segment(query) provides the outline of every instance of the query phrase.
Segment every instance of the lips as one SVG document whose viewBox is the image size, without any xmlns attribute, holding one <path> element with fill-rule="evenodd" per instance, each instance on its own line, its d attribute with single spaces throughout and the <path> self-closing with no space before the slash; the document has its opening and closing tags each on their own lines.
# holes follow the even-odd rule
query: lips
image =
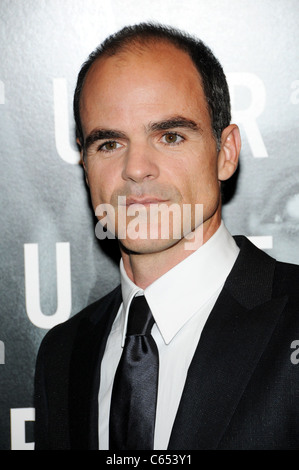
<svg viewBox="0 0 299 470">
<path fill-rule="evenodd" d="M 159 204 L 167 202 L 167 200 L 164 200 L 151 196 L 135 197 L 130 196 L 126 198 L 126 205 L 127 207 L 133 205 L 140 205 L 147 206 L 153 204 Z"/>
</svg>

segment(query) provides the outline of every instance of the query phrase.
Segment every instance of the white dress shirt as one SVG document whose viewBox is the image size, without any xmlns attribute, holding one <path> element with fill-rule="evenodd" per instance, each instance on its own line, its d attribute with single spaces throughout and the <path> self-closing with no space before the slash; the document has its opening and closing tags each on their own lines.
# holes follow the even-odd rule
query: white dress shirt
<svg viewBox="0 0 299 470">
<path fill-rule="evenodd" d="M 99 394 L 99 450 L 109 450 L 109 418 L 111 394 L 114 376 L 121 355 L 126 333 L 127 318 L 131 300 L 136 295 L 144 294 L 155 319 L 152 334 L 156 342 L 159 353 L 159 379 L 154 442 L 154 450 L 167 450 L 172 428 L 182 394 L 188 369 L 192 359 L 203 328 L 211 311 L 239 253 L 239 249 L 222 221 L 220 227 L 212 237 L 196 251 L 154 282 L 143 291 L 128 278 L 121 260 L 120 267 L 122 296 L 123 300 L 108 339 L 101 367 L 101 378 Z"/>
</svg>

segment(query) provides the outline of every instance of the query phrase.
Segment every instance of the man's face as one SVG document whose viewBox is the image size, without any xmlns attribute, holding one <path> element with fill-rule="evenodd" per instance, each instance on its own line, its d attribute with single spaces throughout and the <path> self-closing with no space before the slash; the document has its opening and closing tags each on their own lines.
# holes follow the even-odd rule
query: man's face
<svg viewBox="0 0 299 470">
<path fill-rule="evenodd" d="M 217 153 L 208 108 L 198 72 L 187 54 L 168 44 L 160 43 L 147 48 L 125 52 L 96 61 L 88 72 L 81 96 L 81 115 L 86 153 L 85 168 L 94 209 L 101 204 L 110 204 L 114 207 L 116 236 L 121 235 L 123 245 L 129 250 L 142 253 L 164 250 L 179 242 L 177 233 L 182 233 L 184 220 L 183 204 L 192 207 L 191 231 L 195 228 L 194 206 L 203 203 L 203 222 L 204 229 L 214 220 L 220 218 L 220 190 L 217 171 Z M 158 238 L 131 237 L 128 229 L 132 218 L 117 217 L 124 207 L 118 208 L 119 196 L 126 196 L 126 214 L 138 215 L 139 229 L 143 224 L 149 236 L 150 207 L 155 205 L 180 208 L 182 216 L 169 217 L 169 238 L 161 238 L 161 219 L 152 233 L 158 233 Z M 141 205 L 144 210 L 137 212 Z"/>
</svg>

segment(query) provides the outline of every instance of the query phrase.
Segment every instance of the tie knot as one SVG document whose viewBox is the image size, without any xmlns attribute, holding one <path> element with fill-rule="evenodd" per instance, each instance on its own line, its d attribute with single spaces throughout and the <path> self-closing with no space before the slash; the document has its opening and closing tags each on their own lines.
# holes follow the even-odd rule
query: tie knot
<svg viewBox="0 0 299 470">
<path fill-rule="evenodd" d="M 128 323 L 127 328 L 127 336 L 144 335 L 150 335 L 152 327 L 154 323 L 154 319 L 152 315 L 151 311 L 146 300 L 144 296 L 133 297 L 129 311 Z"/>
</svg>

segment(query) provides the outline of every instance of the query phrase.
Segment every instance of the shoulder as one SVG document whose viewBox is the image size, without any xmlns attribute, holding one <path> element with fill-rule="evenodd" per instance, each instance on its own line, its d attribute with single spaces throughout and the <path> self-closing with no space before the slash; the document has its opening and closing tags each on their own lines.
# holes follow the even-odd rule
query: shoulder
<svg viewBox="0 0 299 470">
<path fill-rule="evenodd" d="M 299 266 L 295 264 L 288 263 L 277 261 L 276 263 L 274 279 L 274 290 L 281 295 L 286 294 L 290 296 L 294 296 L 299 300 Z"/>
<path fill-rule="evenodd" d="M 250 240 L 243 236 L 235 236 L 235 240 L 240 249 L 240 252 L 237 259 L 231 274 L 228 279 L 227 285 L 236 298 L 246 300 L 245 304 L 248 308 L 271 299 L 279 297 L 285 297 L 288 301 L 288 305 L 292 304 L 295 305 L 299 303 L 299 266 L 294 264 L 278 261 L 268 254 L 254 245 Z"/>
<path fill-rule="evenodd" d="M 252 267 L 256 275 L 258 270 L 264 275 L 270 270 L 273 274 L 273 281 L 280 284 L 281 288 L 286 290 L 291 289 L 296 285 L 298 288 L 299 276 L 299 265 L 278 261 L 267 253 L 255 246 L 246 236 L 234 236 L 236 242 L 240 249 L 239 261 L 244 265 L 247 271 Z"/>
<path fill-rule="evenodd" d="M 39 355 L 48 356 L 50 355 L 52 349 L 55 353 L 55 357 L 63 357 L 71 348 L 78 331 L 83 322 L 84 323 L 89 322 L 96 323 L 107 310 L 109 306 L 115 303 L 121 303 L 121 291 L 120 286 L 118 286 L 105 296 L 89 305 L 66 321 L 57 325 L 47 332 L 41 343 L 39 350 Z"/>
</svg>

